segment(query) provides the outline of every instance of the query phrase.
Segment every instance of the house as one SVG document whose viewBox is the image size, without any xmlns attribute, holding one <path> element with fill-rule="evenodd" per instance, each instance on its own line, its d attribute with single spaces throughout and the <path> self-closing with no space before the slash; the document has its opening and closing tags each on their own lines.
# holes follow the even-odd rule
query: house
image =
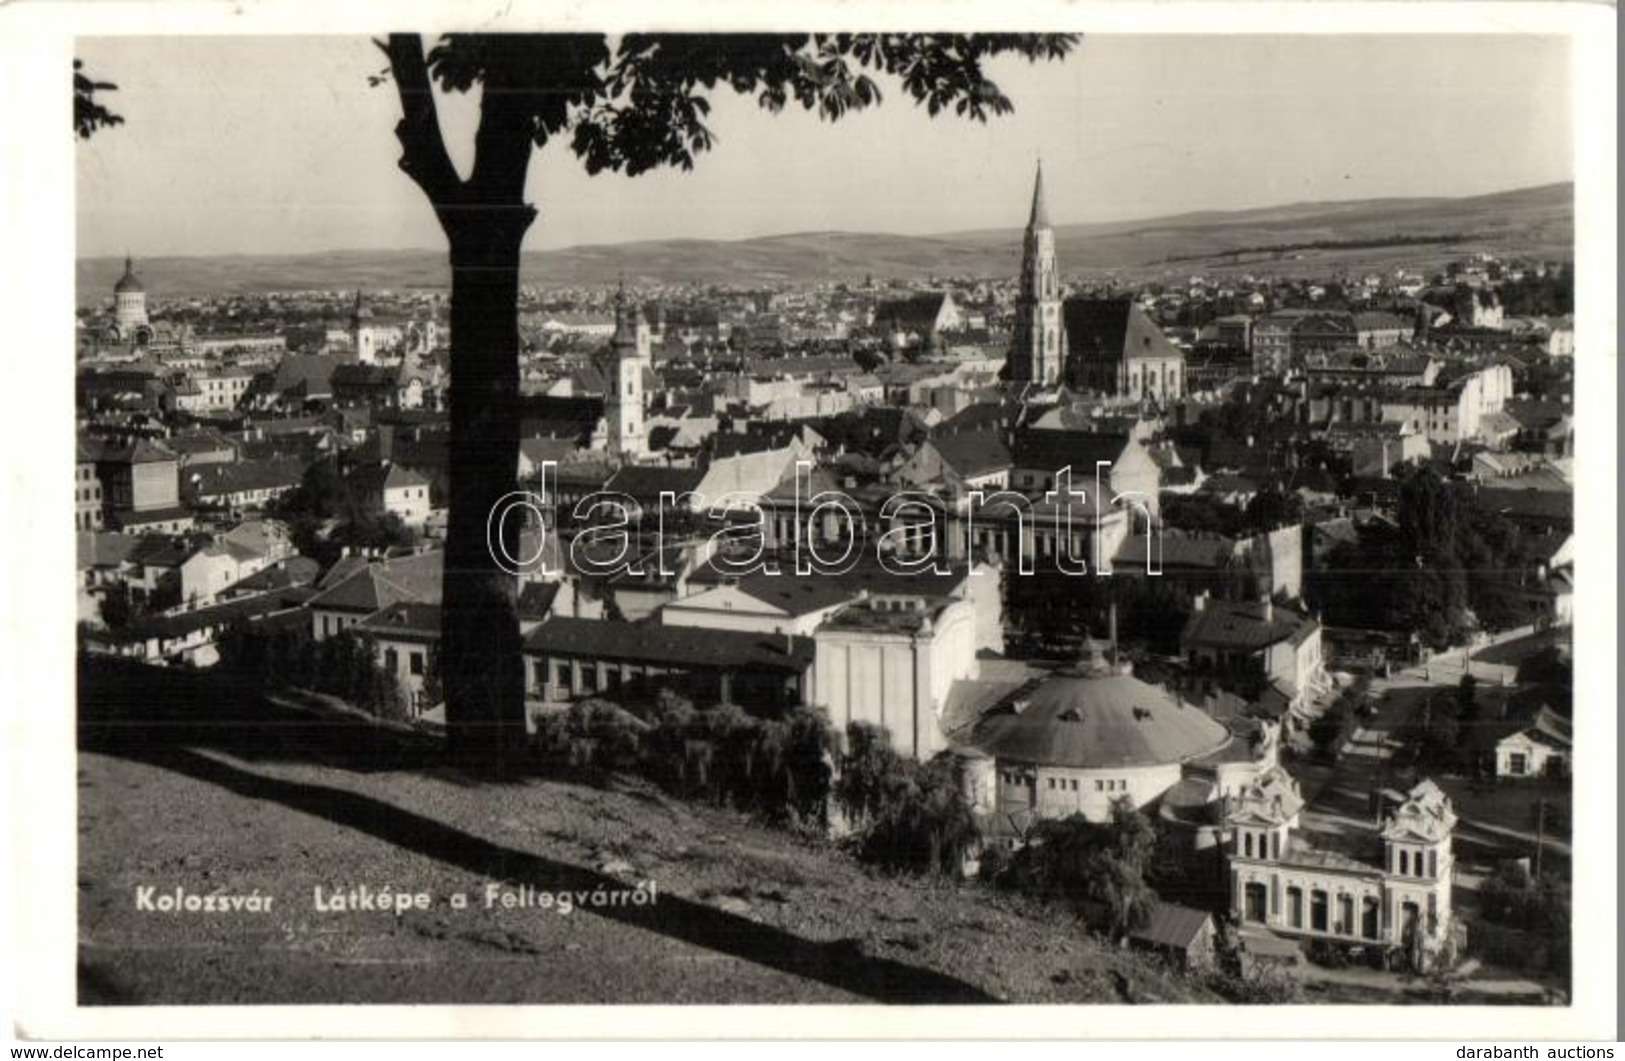
<svg viewBox="0 0 1625 1061">
<path fill-rule="evenodd" d="M 165 440 L 166 447 L 177 454 L 182 469 L 201 464 L 229 463 L 237 459 L 237 447 L 219 431 L 212 428 L 173 434 Z"/>
<path fill-rule="evenodd" d="M 353 501 L 359 508 L 377 515 L 394 514 L 409 528 L 422 528 L 430 515 L 429 480 L 419 473 L 387 459 L 352 468 L 345 478 Z"/>
<path fill-rule="evenodd" d="M 104 508 L 101 483 L 96 474 L 96 464 L 102 448 L 97 440 L 79 436 L 76 442 L 75 500 L 75 530 L 82 532 L 102 531 L 104 518 Z"/>
<path fill-rule="evenodd" d="M 1545 401 L 1515 401 L 1507 403 L 1505 410 L 1519 425 L 1513 442 L 1519 450 L 1557 457 L 1572 455 L 1574 433 L 1571 407 L 1561 402 Z"/>
<path fill-rule="evenodd" d="M 190 554 L 178 567 L 180 600 L 184 606 L 191 608 L 210 605 L 228 588 L 264 569 L 271 561 L 267 556 L 236 542 L 216 541 L 201 546 Z"/>
<path fill-rule="evenodd" d="M 1132 495 L 1154 519 L 1160 511 L 1160 469 L 1144 445 L 1126 435 L 1080 431 L 1020 429 L 1014 435 L 1009 486 L 1032 497 L 1055 489 L 1057 476 L 1062 469 L 1071 468 L 1073 489 L 1095 494 L 1097 467 L 1108 497 L 1098 499 L 1105 506 L 1115 498 Z"/>
<path fill-rule="evenodd" d="M 282 621 L 301 624 L 304 620 L 301 606 L 307 591 L 294 589 L 286 591 L 260 594 L 190 611 L 148 616 L 118 630 L 88 630 L 84 636 L 85 651 L 95 654 L 116 656 L 154 664 L 181 660 L 198 666 L 212 666 L 218 659 L 217 642 L 220 635 L 235 625 L 247 622 Z"/>
<path fill-rule="evenodd" d="M 441 634 L 440 608 L 439 604 L 407 600 L 398 600 L 355 625 L 355 630 L 372 640 L 379 665 L 395 679 L 412 716 L 419 717 L 434 706 L 426 689 L 434 654 L 438 647 Z"/>
<path fill-rule="evenodd" d="M 325 402 L 333 399 L 332 376 L 336 369 L 345 362 L 339 358 L 325 355 L 286 355 L 279 361 L 274 371 L 261 373 L 251 386 L 247 398 L 247 402 L 263 407 L 282 405 L 299 408 L 310 402 Z"/>
<path fill-rule="evenodd" d="M 359 556 L 342 557 L 317 584 L 317 592 L 307 603 L 314 640 L 321 640 L 352 628 L 385 608 L 402 601 L 426 604 L 439 604 L 444 555 L 436 550 L 410 556 L 370 562 Z"/>
<path fill-rule="evenodd" d="M 1213 601 L 1204 594 L 1196 599 L 1192 614 L 1181 633 L 1180 650 L 1196 674 L 1213 679 L 1243 695 L 1256 695 L 1273 686 L 1282 689 L 1294 706 L 1302 706 L 1327 680 L 1323 665 L 1321 624 L 1313 617 L 1265 597 L 1256 601 Z"/>
<path fill-rule="evenodd" d="M 1483 724 L 1493 737 L 1494 772 L 1496 777 L 1511 779 L 1564 776 L 1570 768 L 1573 756 L 1573 723 L 1544 703 L 1533 709 L 1510 707 L 1506 717 L 1484 720 Z"/>
<path fill-rule="evenodd" d="M 1216 960 L 1217 931 L 1211 915 L 1206 911 L 1174 903 L 1158 901 L 1153 903 L 1147 923 L 1129 931 L 1128 942 L 1132 948 L 1147 952 L 1168 962 L 1181 971 L 1196 972 L 1211 968 Z"/>
<path fill-rule="evenodd" d="M 1381 393 L 1382 420 L 1406 422 L 1432 442 L 1447 444 L 1483 439 L 1487 428 L 1491 435 L 1505 439 L 1516 432 L 1516 426 L 1494 418 L 1484 422 L 1489 415 L 1502 412 L 1513 392 L 1512 374 L 1506 365 L 1494 365 L 1455 379 L 1445 386 L 1389 388 Z"/>
<path fill-rule="evenodd" d="M 1395 466 L 1427 458 L 1431 451 L 1427 438 L 1410 423 L 1385 421 L 1367 422 L 1333 421 L 1326 429 L 1324 438 L 1330 451 L 1350 457 L 1354 475 L 1362 477 L 1386 477 Z"/>
<path fill-rule="evenodd" d="M 100 482 L 106 523 L 127 533 L 140 533 L 151 530 L 179 531 L 191 527 L 191 515 L 180 503 L 178 456 L 159 443 L 138 437 L 130 443 L 106 446 L 95 456 L 96 476 Z"/>
<path fill-rule="evenodd" d="M 305 463 L 296 459 L 271 457 L 225 463 L 188 466 L 183 473 L 182 491 L 190 502 L 199 506 L 236 511 L 259 507 L 299 487 L 305 472 Z"/>
<path fill-rule="evenodd" d="M 1354 313 L 1352 319 L 1357 345 L 1369 349 L 1384 349 L 1398 344 L 1410 338 L 1413 331 L 1412 323 L 1391 313 L 1382 311 L 1364 311 Z"/>
<path fill-rule="evenodd" d="M 1010 450 L 996 431 L 965 431 L 949 434 L 937 434 L 923 442 L 894 474 L 900 483 L 917 488 L 944 488 L 957 495 L 972 490 L 998 490 L 1008 486 L 1012 462 Z"/>
</svg>

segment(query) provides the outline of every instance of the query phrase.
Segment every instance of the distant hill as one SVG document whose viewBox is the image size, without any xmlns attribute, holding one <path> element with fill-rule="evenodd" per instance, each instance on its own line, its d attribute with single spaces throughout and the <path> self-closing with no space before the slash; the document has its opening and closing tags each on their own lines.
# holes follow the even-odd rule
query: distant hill
<svg viewBox="0 0 1625 1061">
<path fill-rule="evenodd" d="M 1207 211 L 1134 221 L 1056 226 L 1057 254 L 1068 275 L 1115 273 L 1129 279 L 1236 271 L 1293 273 L 1406 266 L 1423 269 L 1481 249 L 1507 256 L 1572 257 L 1573 184 L 1564 183 L 1471 197 L 1398 198 L 1294 204 L 1230 212 Z M 1021 229 L 1009 228 L 919 236 L 834 231 L 785 234 L 734 241 L 674 239 L 528 253 L 523 261 L 524 283 L 545 286 L 603 286 L 623 276 L 629 284 L 743 284 L 806 281 L 1013 275 L 1019 264 Z M 160 297 L 340 288 L 395 289 L 444 288 L 450 280 L 444 252 L 439 250 L 321 252 L 301 255 L 142 259 L 138 266 L 150 290 Z M 122 271 L 122 258 L 80 259 L 76 279 L 81 302 L 96 302 L 108 291 Z M 1383 245 L 1391 237 L 1405 237 L 1405 244 Z"/>
</svg>

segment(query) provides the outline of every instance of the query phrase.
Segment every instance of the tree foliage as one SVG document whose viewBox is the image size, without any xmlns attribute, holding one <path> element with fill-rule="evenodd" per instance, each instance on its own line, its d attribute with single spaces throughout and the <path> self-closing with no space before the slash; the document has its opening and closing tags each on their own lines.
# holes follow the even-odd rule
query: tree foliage
<svg viewBox="0 0 1625 1061">
<path fill-rule="evenodd" d="M 406 700 L 398 678 L 379 663 L 376 645 L 370 638 L 348 630 L 317 642 L 306 627 L 281 626 L 263 630 L 239 621 L 228 627 L 217 641 L 218 667 L 243 679 L 245 685 L 260 688 L 292 687 L 309 689 L 335 696 L 381 719 L 400 720 L 408 716 Z"/>
<path fill-rule="evenodd" d="M 833 795 L 859 835 L 859 853 L 865 860 L 893 869 L 957 874 L 979 838 L 979 829 L 961 790 L 951 759 L 942 757 L 923 763 L 902 757 L 892 748 L 889 730 L 872 724 L 857 721 L 848 725 L 846 747 Z"/>
<path fill-rule="evenodd" d="M 1333 548 L 1311 576 L 1310 598 L 1334 625 L 1416 632 L 1435 649 L 1462 643 L 1474 628 L 1507 629 L 1531 620 L 1517 581 L 1532 566 L 1516 527 L 1501 515 L 1480 510 L 1427 465 L 1402 469 L 1397 508 L 1397 526 L 1375 521 L 1361 529 L 1358 540 Z"/>
<path fill-rule="evenodd" d="M 1105 823 L 1092 823 L 1080 815 L 1062 820 L 1051 819 L 1039 822 L 1028 835 L 1027 843 L 1010 861 L 999 882 L 1038 896 L 1063 902 L 1096 919 L 1100 927 L 1116 938 L 1146 924 L 1158 895 L 1148 880 L 1157 848 L 1156 826 L 1125 797 L 1112 802 L 1110 817 Z"/>
<path fill-rule="evenodd" d="M 113 112 L 97 99 L 97 94 L 118 90 L 116 84 L 97 80 L 85 71 L 83 62 L 75 57 L 73 61 L 73 118 L 75 135 L 81 139 L 89 139 L 97 130 L 123 124 L 124 118 Z"/>
<path fill-rule="evenodd" d="M 830 755 L 836 740 L 825 715 L 820 710 L 797 707 L 776 718 L 756 718 L 731 703 L 699 711 L 686 699 L 663 689 L 648 720 L 608 700 L 596 698 L 575 702 L 567 710 L 540 717 L 533 745 L 544 762 L 578 770 L 637 772 L 679 796 L 756 813 L 769 821 L 823 825 L 830 788 Z"/>
</svg>

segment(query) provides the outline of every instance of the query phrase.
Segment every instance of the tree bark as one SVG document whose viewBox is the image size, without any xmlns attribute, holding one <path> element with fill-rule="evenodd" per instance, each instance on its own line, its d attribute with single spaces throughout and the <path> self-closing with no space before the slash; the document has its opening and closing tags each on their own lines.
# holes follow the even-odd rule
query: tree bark
<svg viewBox="0 0 1625 1061">
<path fill-rule="evenodd" d="M 446 699 L 452 756 L 465 764 L 505 772 L 524 741 L 523 670 L 516 603 L 518 582 L 496 564 L 487 539 L 487 519 L 501 497 L 515 488 L 518 446 L 518 278 L 520 246 L 531 217 L 528 211 L 498 206 L 461 210 L 447 223 L 452 271 L 449 481 L 449 519 L 443 580 L 441 680 Z M 518 520 L 508 520 L 502 530 L 507 555 L 518 555 Z"/>
<path fill-rule="evenodd" d="M 408 34 L 392 36 L 381 46 L 390 60 L 404 112 L 396 131 L 403 150 L 400 166 L 426 193 L 447 236 L 452 277 L 449 479 L 449 516 L 442 585 L 440 681 L 446 700 L 449 749 L 454 760 L 482 773 L 507 774 L 522 754 L 525 733 L 523 665 L 517 611 L 517 581 L 499 567 L 488 539 L 488 518 L 501 498 L 516 487 L 518 454 L 519 336 L 517 319 L 521 244 L 536 213 L 522 198 L 535 124 L 527 117 L 536 100 L 495 68 L 486 73 L 473 172 L 466 182 L 458 177 L 443 144 L 421 40 Z M 507 556 L 518 555 L 518 520 L 506 520 L 500 529 Z"/>
</svg>

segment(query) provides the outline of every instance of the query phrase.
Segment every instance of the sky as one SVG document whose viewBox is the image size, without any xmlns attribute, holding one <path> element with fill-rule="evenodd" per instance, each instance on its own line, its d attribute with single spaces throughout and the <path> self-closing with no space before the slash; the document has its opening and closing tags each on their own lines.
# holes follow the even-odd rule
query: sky
<svg viewBox="0 0 1625 1061">
<path fill-rule="evenodd" d="M 922 234 L 1024 225 L 1035 161 L 1042 156 L 1051 220 L 1058 224 L 1154 217 L 1190 211 L 1391 196 L 1470 195 L 1574 179 L 1569 56 L 1564 38 L 1528 35 L 1090 36 L 1061 63 L 999 62 L 988 69 L 1015 104 L 1015 113 L 982 125 L 951 117 L 930 118 L 884 79 L 885 105 L 832 124 L 790 109 L 774 117 L 725 89 L 716 95 L 710 124 L 719 142 L 690 172 L 589 176 L 564 143 L 551 145 L 533 158 L 528 191 L 541 213 L 526 242 L 527 250 L 684 237 L 726 239 L 827 229 Z M 75 49 L 94 75 L 120 86 L 106 100 L 127 122 L 76 146 L 77 253 L 83 257 L 301 253 L 333 249 L 440 248 L 444 241 L 420 191 L 396 167 L 394 88 L 367 85 L 384 58 L 365 37 L 80 38 Z M 440 116 L 454 159 L 467 170 L 477 97 L 443 99 Z"/>
</svg>

